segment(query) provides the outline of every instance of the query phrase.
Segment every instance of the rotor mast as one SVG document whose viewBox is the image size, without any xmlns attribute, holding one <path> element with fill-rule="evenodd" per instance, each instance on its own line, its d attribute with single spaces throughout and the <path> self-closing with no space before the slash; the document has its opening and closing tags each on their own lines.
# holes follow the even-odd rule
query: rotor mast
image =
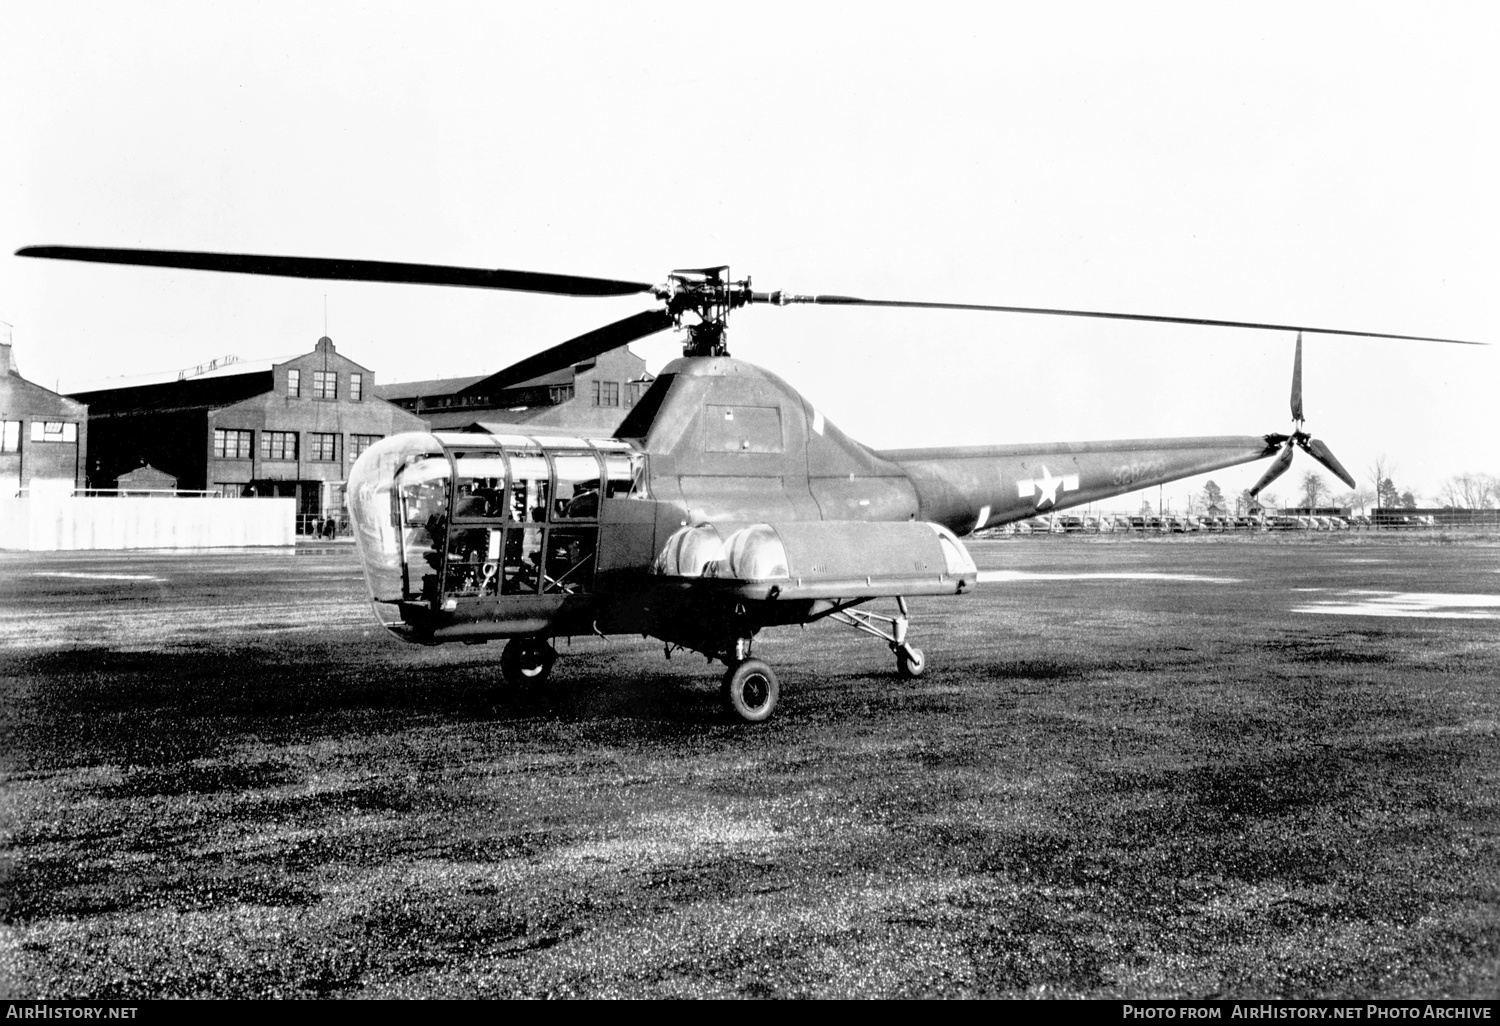
<svg viewBox="0 0 1500 1026">
<path fill-rule="evenodd" d="M 685 330 L 688 336 L 683 347 L 683 356 L 727 356 L 727 319 L 731 310 L 753 303 L 765 303 L 778 306 L 800 303 L 864 303 L 844 297 L 788 294 L 782 291 L 768 292 L 753 292 L 750 277 L 738 281 L 730 280 L 728 265 L 691 269 L 676 269 L 668 274 L 668 284 L 654 288 L 652 293 L 665 304 L 675 327 Z"/>
<path fill-rule="evenodd" d="M 688 332 L 683 347 L 683 355 L 689 357 L 727 356 L 727 319 L 730 311 L 751 301 L 750 282 L 748 278 L 738 282 L 729 280 L 729 266 L 723 265 L 693 269 L 676 269 L 669 274 L 667 284 L 655 290 L 656 297 L 665 302 L 674 326 Z"/>
</svg>

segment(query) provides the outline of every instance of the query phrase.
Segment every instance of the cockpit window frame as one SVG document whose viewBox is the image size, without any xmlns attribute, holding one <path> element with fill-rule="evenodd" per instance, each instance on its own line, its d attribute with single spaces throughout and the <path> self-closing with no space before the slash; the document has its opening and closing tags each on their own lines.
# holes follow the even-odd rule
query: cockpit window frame
<svg viewBox="0 0 1500 1026">
<path fill-rule="evenodd" d="M 593 561 L 597 556 L 602 494 L 587 516 L 566 516 L 559 506 L 558 486 L 596 481 L 598 492 L 619 495 L 618 482 L 611 479 L 611 460 L 625 459 L 633 474 L 630 495 L 637 495 L 646 455 L 636 446 L 625 440 L 526 435 L 500 431 L 480 430 L 465 432 L 432 432 L 448 465 L 447 531 L 454 532 L 438 549 L 442 554 L 434 605 L 450 611 L 455 601 L 493 596 L 505 599 L 553 598 L 592 591 Z M 500 460 L 505 472 L 497 506 L 488 505 L 494 512 L 481 515 L 459 514 L 460 490 L 465 452 Z M 518 480 L 533 480 L 515 472 L 517 458 L 543 460 L 546 468 L 546 514 L 539 519 L 514 516 L 514 491 Z M 595 475 L 578 477 L 581 466 L 559 468 L 559 459 L 591 458 Z M 551 550 L 560 546 L 572 547 L 573 561 L 569 563 Z M 516 555 L 525 582 L 517 585 L 511 555 Z M 586 490 L 573 494 L 571 502 L 590 493 Z M 566 572 L 553 570 L 566 564 Z M 532 464 L 533 475 L 541 468 Z"/>
</svg>

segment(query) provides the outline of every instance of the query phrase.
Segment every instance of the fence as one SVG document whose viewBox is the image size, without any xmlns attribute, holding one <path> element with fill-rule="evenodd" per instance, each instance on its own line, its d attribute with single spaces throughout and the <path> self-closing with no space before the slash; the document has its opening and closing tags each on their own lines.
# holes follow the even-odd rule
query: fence
<svg viewBox="0 0 1500 1026">
<path fill-rule="evenodd" d="M 978 532 L 982 536 L 1023 534 L 1130 533 L 1159 534 L 1204 532 L 1241 533 L 1276 531 L 1341 531 L 1500 530 L 1500 510 L 1411 509 L 1407 510 L 1376 509 L 1370 514 L 1309 514 L 1294 509 L 1253 516 L 1199 516 L 1184 514 L 1151 515 L 1114 513 L 1092 513 L 1081 515 L 1069 513 L 1045 514 Z"/>
<path fill-rule="evenodd" d="M 210 502 L 165 502 L 156 497 L 123 496 L 37 499 L 29 498 L 0 499 L 0 549 L 28 551 L 107 549 L 286 546 L 295 545 L 295 499 L 221 499 Z"/>
</svg>

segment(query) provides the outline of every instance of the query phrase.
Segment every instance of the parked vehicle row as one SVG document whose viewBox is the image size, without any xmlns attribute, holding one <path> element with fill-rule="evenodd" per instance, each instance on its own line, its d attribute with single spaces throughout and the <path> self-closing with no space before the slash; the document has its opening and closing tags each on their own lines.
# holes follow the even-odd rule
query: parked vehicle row
<svg viewBox="0 0 1500 1026">
<path fill-rule="evenodd" d="M 1265 514 L 1233 516 L 1181 514 L 1152 515 L 1142 514 L 1089 514 L 1060 513 L 1038 516 L 998 529 L 998 533 L 1013 535 L 1135 532 L 1167 534 L 1201 532 L 1288 531 L 1344 531 L 1394 527 L 1418 528 L 1436 526 L 1432 516 L 1383 517 L 1379 522 L 1361 513 L 1346 516 Z"/>
</svg>

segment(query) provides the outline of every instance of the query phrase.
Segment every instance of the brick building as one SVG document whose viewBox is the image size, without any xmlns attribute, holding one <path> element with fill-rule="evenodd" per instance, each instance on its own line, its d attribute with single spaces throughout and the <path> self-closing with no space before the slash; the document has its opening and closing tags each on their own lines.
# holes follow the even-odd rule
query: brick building
<svg viewBox="0 0 1500 1026">
<path fill-rule="evenodd" d="M 541 376 L 498 391 L 485 388 L 486 376 L 447 378 L 381 385 L 377 395 L 422 418 L 432 430 L 459 429 L 481 421 L 552 428 L 585 435 L 611 435 L 651 382 L 643 360 L 624 346 L 568 369 Z"/>
<path fill-rule="evenodd" d="M 324 336 L 310 353 L 267 366 L 232 363 L 201 375 L 170 381 L 93 390 L 71 397 L 88 404 L 89 431 L 88 482 L 94 488 L 115 488 L 121 477 L 148 465 L 176 479 L 178 490 L 213 492 L 229 496 L 296 497 L 300 524 L 341 514 L 349 466 L 374 440 L 399 432 L 426 429 L 421 419 L 377 397 L 374 373 L 337 352 L 331 340 Z"/>
<path fill-rule="evenodd" d="M 0 497 L 70 495 L 84 484 L 85 457 L 87 441 L 87 406 L 22 378 L 14 365 L 9 325 L 0 324 Z"/>
</svg>

